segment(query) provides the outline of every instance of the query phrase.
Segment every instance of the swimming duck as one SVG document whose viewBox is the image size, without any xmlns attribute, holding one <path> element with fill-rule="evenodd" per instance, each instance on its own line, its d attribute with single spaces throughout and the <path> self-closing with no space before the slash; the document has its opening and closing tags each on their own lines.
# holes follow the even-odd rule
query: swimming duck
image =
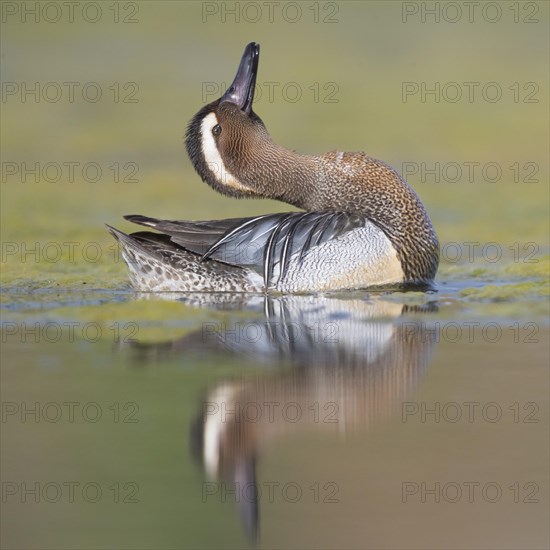
<svg viewBox="0 0 550 550">
<path fill-rule="evenodd" d="M 267 198 L 280 200 L 305 211 L 210 221 L 170 221 L 138 215 L 124 216 L 127 220 L 156 230 L 161 233 L 146 231 L 128 234 L 107 226 L 121 246 L 122 257 L 128 265 L 133 286 L 140 291 L 312 292 L 387 286 L 426 286 L 434 279 L 439 261 L 439 245 L 432 223 L 417 194 L 392 167 L 361 152 L 331 152 L 318 156 L 302 155 L 279 146 L 273 142 L 262 120 L 252 109 L 259 58 L 259 44 L 250 42 L 246 47 L 233 83 L 221 98 L 203 107 L 190 121 L 186 135 L 186 148 L 194 167 L 204 182 L 220 193 L 237 198 Z"/>
</svg>

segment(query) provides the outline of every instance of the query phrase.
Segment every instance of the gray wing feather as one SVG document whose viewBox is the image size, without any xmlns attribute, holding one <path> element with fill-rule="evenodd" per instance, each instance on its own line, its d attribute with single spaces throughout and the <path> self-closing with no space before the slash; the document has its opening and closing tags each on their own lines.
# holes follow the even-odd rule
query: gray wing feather
<svg viewBox="0 0 550 550">
<path fill-rule="evenodd" d="M 128 215 L 123 217 L 134 223 L 153 228 L 170 236 L 172 241 L 186 249 L 201 255 L 211 248 L 213 244 L 226 234 L 230 230 L 241 225 L 248 218 L 238 218 L 208 221 L 174 221 L 164 220 L 138 215 Z"/>
<path fill-rule="evenodd" d="M 124 217 L 130 221 L 156 229 L 170 236 L 172 242 L 199 255 L 201 260 L 210 259 L 232 265 L 249 268 L 263 276 L 266 287 L 281 280 L 292 258 L 297 254 L 300 261 L 310 250 L 351 230 L 364 226 L 366 220 L 364 216 L 341 212 L 294 212 L 290 213 L 270 214 L 258 217 L 208 221 L 170 221 L 134 215 Z"/>
</svg>

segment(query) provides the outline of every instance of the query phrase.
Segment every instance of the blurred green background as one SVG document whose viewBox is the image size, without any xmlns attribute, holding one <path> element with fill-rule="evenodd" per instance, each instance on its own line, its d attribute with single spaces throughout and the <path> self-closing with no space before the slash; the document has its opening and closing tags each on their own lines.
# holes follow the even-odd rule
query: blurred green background
<svg viewBox="0 0 550 550">
<path fill-rule="evenodd" d="M 499 262 L 443 261 L 440 279 L 455 275 L 521 277 L 547 273 L 549 176 L 548 89 L 548 2 L 536 2 L 536 13 L 503 2 L 499 21 L 487 22 L 497 15 L 477 8 L 470 23 L 465 5 L 457 23 L 445 22 L 457 16 L 452 10 L 440 11 L 438 24 L 433 15 L 423 14 L 422 2 L 304 2 L 298 12 L 286 2 L 269 10 L 263 3 L 236 3 L 240 21 L 235 23 L 234 2 L 146 2 L 101 4 L 102 13 L 95 24 L 84 20 L 98 18 L 97 12 L 76 6 L 71 24 L 65 7 L 58 23 L 56 9 L 25 17 L 21 4 L 5 13 L 2 25 L 2 163 L 2 240 L 16 244 L 3 251 L 3 283 L 12 286 L 91 284 L 118 288 L 126 282 L 125 266 L 113 261 L 114 247 L 102 224 L 132 229 L 120 216 L 132 212 L 173 219 L 208 219 L 289 210 L 286 204 L 256 200 L 236 201 L 216 194 L 198 179 L 184 151 L 183 138 L 187 122 L 203 104 L 220 94 L 204 92 L 231 82 L 245 44 L 253 40 L 262 44 L 258 82 L 263 93 L 254 105 L 276 142 L 304 153 L 320 153 L 330 150 L 363 150 L 403 171 L 426 205 L 443 244 L 460 242 L 466 260 L 465 242 L 478 242 L 477 257 L 486 243 L 499 242 L 505 259 Z M 20 252 L 25 245 L 78 242 L 73 259 L 65 245 L 59 261 L 35 262 Z M 21 163 L 62 166 L 59 182 L 54 167 L 36 183 L 31 173 L 24 184 Z M 37 84 L 54 98 L 57 88 L 45 86 L 53 81 L 63 92 L 58 102 L 21 94 L 22 87 Z M 439 82 L 439 100 L 417 93 L 403 100 L 404 81 L 431 89 Z M 97 103 L 84 100 L 81 91 L 89 82 L 99 84 L 103 95 Z M 90 162 L 99 164 L 103 173 L 97 182 L 86 182 L 82 167 Z M 87 261 L 81 249 L 91 241 L 102 247 L 98 261 Z M 483 98 L 484 85 L 495 82 L 503 96 L 494 103 Z M 514 261 L 514 255 L 527 256 L 535 251 L 536 264 Z M 77 83 L 72 104 L 65 81 Z M 433 170 L 438 162 L 441 181 L 421 170 Z M 459 83 L 463 98 L 451 103 L 457 89 L 452 83 Z M 454 162 L 459 164 L 463 176 L 454 182 Z M 69 162 L 76 162 L 74 180 L 69 182 Z M 495 170 L 486 164 L 495 162 L 503 175 L 495 179 Z M 467 82 L 474 82 L 472 102 L 468 97 Z M 119 181 L 115 182 L 114 163 L 119 163 Z M 294 91 L 300 90 L 301 98 L 292 103 Z M 266 92 L 271 85 L 274 93 L 271 101 Z"/>
<path fill-rule="evenodd" d="M 363 150 L 403 171 L 426 205 L 443 246 L 456 243 L 441 260 L 437 294 L 356 295 L 363 305 L 383 301 L 408 306 L 438 300 L 437 322 L 502 322 L 503 341 L 441 342 L 415 399 L 448 402 L 538 403 L 541 424 L 402 424 L 394 417 L 373 433 L 344 438 L 335 433 L 281 437 L 258 466 L 259 480 L 298 480 L 307 488 L 313 481 L 336 479 L 342 488 L 342 506 L 324 508 L 304 501 L 295 508 L 283 502 L 261 507 L 265 547 L 407 547 L 414 548 L 545 547 L 547 539 L 548 394 L 549 35 L 548 2 L 500 2 L 500 19 L 489 23 L 481 1 L 470 23 L 465 3 L 438 2 L 440 21 L 421 11 L 435 2 L 310 2 L 273 4 L 272 18 L 264 2 L 98 2 L 102 15 L 78 2 L 71 22 L 63 2 L 40 2 L 39 20 L 22 10 L 36 3 L 3 2 L 1 30 L 1 153 L 2 321 L 13 325 L 78 322 L 76 340 L 55 343 L 2 333 L 2 400 L 18 403 L 96 401 L 106 410 L 106 423 L 24 423 L 15 418 L 2 425 L 2 464 L 4 480 L 97 481 L 106 490 L 114 480 L 140 483 L 140 504 L 117 505 L 107 499 L 95 506 L 85 502 L 34 505 L 11 498 L 2 515 L 3 546 L 14 548 L 194 548 L 243 547 L 246 543 L 236 508 L 217 501 L 201 502 L 203 475 L 189 454 L 189 428 L 208 387 L 227 379 L 260 380 L 292 370 L 287 363 L 266 366 L 227 353 L 222 359 L 208 352 L 152 356 L 140 362 L 113 338 L 112 323 L 139 323 L 139 339 L 156 342 L 193 333 L 207 320 L 230 324 L 242 314 L 199 310 L 180 302 L 136 299 L 128 290 L 127 274 L 103 223 L 131 230 L 123 214 L 139 213 L 170 219 L 211 219 L 289 210 L 286 204 L 253 200 L 238 201 L 215 194 L 194 172 L 182 144 L 187 123 L 200 107 L 220 94 L 205 95 L 205 90 L 231 83 L 245 44 L 253 40 L 262 44 L 258 83 L 263 93 L 254 104 L 276 143 L 306 153 Z M 409 479 L 538 481 L 541 505 L 493 504 L 401 507 L 398 480 Z M 455 102 L 415 94 L 403 100 L 404 81 L 428 88 L 458 82 L 465 97 Z M 111 403 L 139 402 L 138 424 L 108 422 Z M 77 334 L 90 321 L 102 327 L 103 338 L 93 343 Z M 38 92 L 63 90 L 58 102 L 21 94 L 38 83 Z M 89 162 L 103 170 L 97 182 L 86 181 L 81 168 Z M 495 103 L 483 99 L 482 88 L 492 82 L 503 94 Z M 46 174 L 21 176 L 24 162 L 27 168 L 53 166 Z M 103 96 L 95 103 L 81 97 L 87 82 L 91 98 L 99 85 Z M 472 102 L 467 97 L 467 83 L 479 82 Z M 451 24 L 453 5 L 461 6 L 462 18 Z M 482 248 L 494 242 L 503 258 L 491 262 L 495 249 Z M 461 166 L 463 176 L 454 183 L 453 162 Z M 440 181 L 420 170 L 433 170 L 438 162 Z M 467 243 L 479 243 L 470 262 Z M 502 176 L 495 179 L 488 164 L 501 168 Z M 535 324 L 534 345 L 524 338 Z M 74 83 L 74 102 L 69 99 L 67 82 Z M 475 167 L 473 182 L 468 179 L 467 166 Z M 64 167 L 60 179 L 56 180 L 55 166 Z M 228 10 L 239 9 L 240 23 Z M 66 163 L 75 167 L 73 182 Z M 273 102 L 265 91 L 274 88 Z"/>
</svg>

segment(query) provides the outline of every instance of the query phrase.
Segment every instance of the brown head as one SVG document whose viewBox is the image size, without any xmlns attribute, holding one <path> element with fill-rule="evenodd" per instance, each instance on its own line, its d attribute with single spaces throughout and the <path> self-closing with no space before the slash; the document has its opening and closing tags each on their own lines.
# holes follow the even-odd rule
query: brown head
<svg viewBox="0 0 550 550">
<path fill-rule="evenodd" d="M 202 179 L 218 192 L 236 198 L 274 198 L 299 206 L 298 201 L 303 189 L 291 189 L 291 184 L 298 177 L 305 181 L 313 176 L 311 159 L 289 151 L 274 144 L 262 120 L 252 109 L 259 58 L 259 44 L 251 43 L 246 46 L 236 75 L 231 85 L 221 98 L 203 107 L 193 118 L 189 124 L 186 135 L 186 148 L 195 169 Z"/>
<path fill-rule="evenodd" d="M 270 138 L 261 119 L 252 110 L 259 57 L 259 45 L 251 42 L 246 48 L 241 60 L 235 79 L 224 95 L 219 99 L 203 107 L 193 118 L 188 127 L 186 137 L 186 147 L 191 160 L 196 170 L 203 180 L 219 192 L 238 198 L 254 196 L 256 192 L 240 181 L 236 174 L 246 167 L 249 156 L 247 152 L 257 143 Z"/>
</svg>

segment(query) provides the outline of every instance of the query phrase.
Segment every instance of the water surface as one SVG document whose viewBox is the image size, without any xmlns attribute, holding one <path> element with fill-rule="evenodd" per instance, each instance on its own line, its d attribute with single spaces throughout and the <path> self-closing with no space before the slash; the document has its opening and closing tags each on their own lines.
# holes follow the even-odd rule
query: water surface
<svg viewBox="0 0 550 550">
<path fill-rule="evenodd" d="M 255 543 L 263 547 L 396 548 L 544 548 L 546 535 L 548 440 L 548 326 L 544 319 L 510 318 L 494 304 L 490 319 L 477 304 L 463 309 L 446 291 L 423 294 L 354 292 L 323 296 L 168 295 L 163 297 L 99 291 L 83 293 L 45 292 L 44 305 L 28 294 L 24 306 L 16 303 L 3 317 L 2 458 L 4 498 L 2 519 L 6 547 L 236 548 Z M 108 316 L 100 316 L 102 302 L 114 302 Z M 84 316 L 67 315 L 78 301 Z M 150 316 L 153 305 L 164 317 Z"/>
</svg>

